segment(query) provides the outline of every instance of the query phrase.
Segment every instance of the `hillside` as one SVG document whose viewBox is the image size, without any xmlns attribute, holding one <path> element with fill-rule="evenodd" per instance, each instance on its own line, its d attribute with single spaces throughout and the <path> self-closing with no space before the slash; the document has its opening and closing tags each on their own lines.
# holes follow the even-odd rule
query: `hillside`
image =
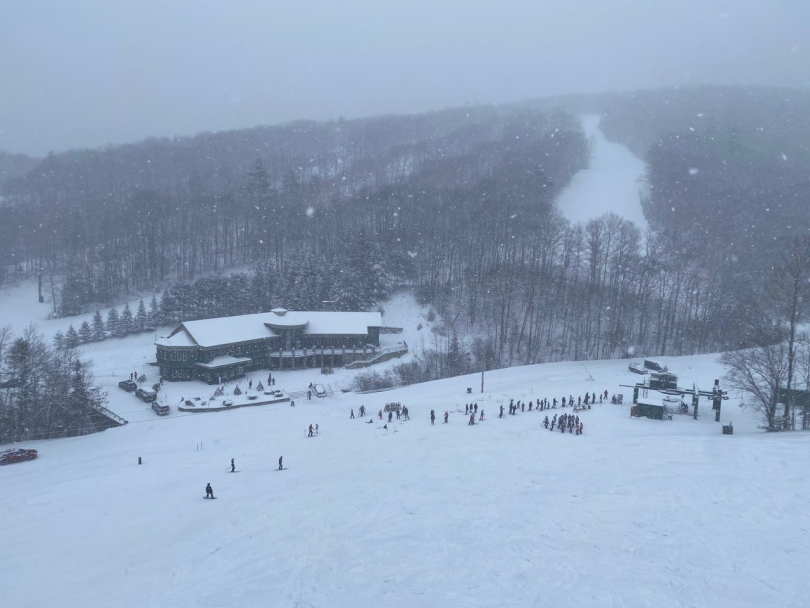
<svg viewBox="0 0 810 608">
<path fill-rule="evenodd" d="M 480 376 L 461 377 L 372 395 L 336 394 L 323 400 L 210 414 L 155 416 L 131 395 L 111 387 L 111 407 L 133 419 L 128 426 L 89 437 L 30 444 L 41 451 L 38 461 L 2 468 L 0 543 L 15 550 L 0 552 L 6 602 L 25 606 L 148 605 L 197 606 L 493 606 L 508 596 L 513 605 L 560 606 L 576 597 L 577 606 L 634 605 L 790 606 L 801 592 L 801 565 L 808 554 L 804 505 L 809 497 L 794 450 L 807 448 L 804 435 L 761 435 L 754 422 L 731 401 L 724 405 L 723 421 L 734 420 L 735 436 L 722 436 L 707 403 L 699 420 L 678 416 L 667 422 L 628 418 L 628 406 L 603 404 L 582 413 L 584 436 L 554 434 L 540 427 L 543 414 L 528 411 L 497 419 L 499 403 L 605 390 L 628 393 L 618 385 L 636 379 L 620 361 L 587 364 L 551 364 L 486 373 L 484 394 L 479 393 Z M 720 372 L 713 355 L 665 359 L 686 380 L 707 387 Z M 348 416 L 363 403 L 373 412 L 392 400 L 410 407 L 412 421 L 393 421 L 388 430 Z M 212 389 L 198 383 L 166 384 L 169 403 Z M 277 385 L 290 389 L 320 378 L 309 372 L 278 374 Z M 469 428 L 463 406 L 474 400 L 486 413 L 486 421 Z M 130 339 L 116 348 L 136 360 L 152 346 Z M 429 425 L 429 410 L 449 411 L 449 424 Z M 761 560 L 777 547 L 789 552 L 792 560 Z M 219 500 L 203 501 L 204 487 L 210 481 Z M 320 435 L 307 439 L 306 427 L 318 422 Z M 225 472 L 234 457 L 240 474 Z M 275 472 L 279 455 L 289 469 Z"/>
</svg>

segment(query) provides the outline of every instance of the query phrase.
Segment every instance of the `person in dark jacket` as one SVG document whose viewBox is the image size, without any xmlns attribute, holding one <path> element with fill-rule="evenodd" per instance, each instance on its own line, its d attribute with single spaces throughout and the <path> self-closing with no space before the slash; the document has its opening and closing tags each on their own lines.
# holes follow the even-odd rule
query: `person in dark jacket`
<svg viewBox="0 0 810 608">
<path fill-rule="evenodd" d="M 206 492 L 206 498 L 208 498 L 213 499 L 214 497 L 213 491 L 210 483 L 208 483 L 205 488 Z"/>
</svg>

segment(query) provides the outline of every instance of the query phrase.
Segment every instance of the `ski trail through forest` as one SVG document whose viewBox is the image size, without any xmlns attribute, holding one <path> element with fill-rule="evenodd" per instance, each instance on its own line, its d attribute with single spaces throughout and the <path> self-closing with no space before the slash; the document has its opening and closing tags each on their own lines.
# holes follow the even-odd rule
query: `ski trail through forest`
<svg viewBox="0 0 810 608">
<path fill-rule="evenodd" d="M 592 150 L 589 167 L 578 172 L 557 199 L 557 205 L 564 217 L 573 222 L 585 222 L 609 212 L 613 212 L 622 217 L 633 222 L 644 232 L 648 227 L 641 207 L 640 192 L 644 179 L 646 167 L 643 161 L 637 157 L 625 146 L 610 142 L 606 139 L 600 128 L 601 117 L 597 115 L 586 115 L 581 117 L 582 125 Z"/>
</svg>

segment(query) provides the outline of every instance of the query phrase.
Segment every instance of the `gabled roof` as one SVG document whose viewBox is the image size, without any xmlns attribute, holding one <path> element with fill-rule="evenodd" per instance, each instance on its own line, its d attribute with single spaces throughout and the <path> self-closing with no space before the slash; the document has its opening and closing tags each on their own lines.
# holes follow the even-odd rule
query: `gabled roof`
<svg viewBox="0 0 810 608">
<path fill-rule="evenodd" d="M 378 312 L 287 311 L 283 309 L 275 309 L 271 312 L 183 322 L 166 337 L 158 340 L 155 344 L 167 346 L 192 346 L 213 347 L 221 345 L 244 342 L 277 336 L 284 329 L 300 328 L 308 335 L 366 335 L 371 327 L 382 327 L 382 315 Z"/>
</svg>

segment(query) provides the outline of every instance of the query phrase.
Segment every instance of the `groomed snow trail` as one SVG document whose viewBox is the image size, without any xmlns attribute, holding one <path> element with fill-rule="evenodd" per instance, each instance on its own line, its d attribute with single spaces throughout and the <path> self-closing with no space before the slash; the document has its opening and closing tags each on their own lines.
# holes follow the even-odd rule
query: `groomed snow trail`
<svg viewBox="0 0 810 608">
<path fill-rule="evenodd" d="M 536 411 L 496 419 L 500 403 L 600 391 L 631 393 L 618 385 L 636 380 L 624 361 L 595 361 L 585 371 L 580 363 L 558 363 L 486 372 L 484 395 L 477 374 L 372 395 L 336 394 L 326 399 L 210 414 L 155 416 L 146 405 L 115 387 L 116 378 L 103 376 L 114 410 L 128 414 L 130 425 L 88 437 L 29 443 L 41 451 L 39 460 L 0 468 L 0 584 L 4 605 L 66 608 L 94 606 L 195 608 L 288 606 L 374 608 L 382 607 L 603 606 L 721 607 L 799 606 L 807 591 L 803 567 L 810 557 L 810 493 L 801 457 L 810 444 L 807 434 L 763 435 L 732 400 L 723 405 L 723 421 L 734 420 L 736 435 L 723 437 L 706 401 L 699 421 L 680 416 L 668 422 L 628 418 L 629 406 L 600 405 L 579 414 L 586 428 L 584 437 L 546 431 Z M 722 371 L 713 355 L 661 359 L 681 375 L 682 383 L 708 387 Z M 87 348 L 92 359 L 139 359 L 153 353 L 154 346 L 140 337 L 118 341 L 117 356 L 110 341 Z M 389 400 L 408 405 L 412 421 L 393 421 L 389 431 L 348 416 L 363 404 L 374 414 Z M 165 383 L 169 402 L 213 390 L 199 382 Z M 323 379 L 316 371 L 278 373 L 280 387 Z M 474 401 L 486 411 L 487 421 L 468 428 L 463 404 Z M 429 410 L 450 411 L 450 424 L 429 425 Z M 203 501 L 204 485 L 210 481 L 219 500 Z M 320 423 L 320 436 L 309 440 L 305 432 L 310 423 Z M 233 457 L 240 475 L 226 472 Z M 275 472 L 281 454 L 288 471 Z"/>
<path fill-rule="evenodd" d="M 644 232 L 647 228 L 647 223 L 644 217 L 639 194 L 645 174 L 645 164 L 626 147 L 606 140 L 599 126 L 601 118 L 597 115 L 586 115 L 581 118 L 586 137 L 594 144 L 589 167 L 576 174 L 569 185 L 559 196 L 556 203 L 564 217 L 573 222 L 585 222 L 609 212 L 613 212 L 622 217 L 633 222 Z"/>
</svg>

